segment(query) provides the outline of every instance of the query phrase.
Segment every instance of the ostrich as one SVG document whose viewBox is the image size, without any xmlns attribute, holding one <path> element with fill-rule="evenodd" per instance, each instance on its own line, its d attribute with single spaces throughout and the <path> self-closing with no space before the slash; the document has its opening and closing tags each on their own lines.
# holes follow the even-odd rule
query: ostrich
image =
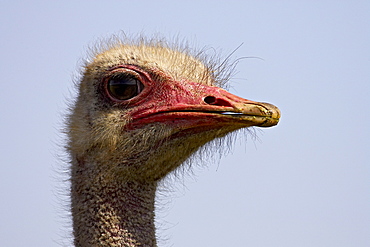
<svg viewBox="0 0 370 247">
<path fill-rule="evenodd" d="M 154 221 L 154 209 L 155 195 L 158 183 L 182 164 L 201 147 L 212 140 L 221 138 L 236 130 L 250 126 L 269 127 L 277 124 L 281 115 L 278 108 L 270 104 L 251 101 L 236 96 L 219 87 L 225 80 L 225 63 L 216 64 L 204 57 L 203 52 L 193 56 L 191 50 L 178 47 L 173 47 L 162 41 L 149 41 L 141 40 L 136 42 L 116 42 L 105 47 L 85 65 L 78 87 L 78 96 L 74 102 L 67 120 L 68 150 L 71 164 L 70 172 L 71 180 L 71 205 L 74 241 L 75 246 L 143 246 L 152 247 L 157 246 Z"/>
</svg>

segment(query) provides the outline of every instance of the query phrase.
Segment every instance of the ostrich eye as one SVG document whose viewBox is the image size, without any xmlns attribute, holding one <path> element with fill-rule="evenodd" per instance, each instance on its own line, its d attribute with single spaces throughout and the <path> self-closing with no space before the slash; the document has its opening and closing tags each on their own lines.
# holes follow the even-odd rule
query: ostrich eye
<svg viewBox="0 0 370 247">
<path fill-rule="evenodd" d="M 136 96 L 142 91 L 144 87 L 140 80 L 130 75 L 122 74 L 118 74 L 120 75 L 113 76 L 109 79 L 107 87 L 108 89 L 109 94 L 114 98 L 120 100 L 127 100 L 132 98 Z"/>
</svg>

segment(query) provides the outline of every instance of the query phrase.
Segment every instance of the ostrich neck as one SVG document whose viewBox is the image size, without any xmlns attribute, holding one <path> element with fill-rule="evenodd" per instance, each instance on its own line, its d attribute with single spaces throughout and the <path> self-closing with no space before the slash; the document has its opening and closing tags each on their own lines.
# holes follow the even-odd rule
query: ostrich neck
<svg viewBox="0 0 370 247">
<path fill-rule="evenodd" d="M 108 180 L 97 174 L 90 174 L 92 169 L 86 169 L 90 167 L 82 162 L 75 161 L 72 167 L 71 191 L 72 201 L 72 207 L 74 242 L 76 247 L 85 246 L 119 246 L 134 247 L 138 246 L 155 247 L 156 245 L 154 218 L 154 207 L 155 193 L 157 185 L 156 182 L 149 183 L 129 181 L 116 181 Z"/>
</svg>

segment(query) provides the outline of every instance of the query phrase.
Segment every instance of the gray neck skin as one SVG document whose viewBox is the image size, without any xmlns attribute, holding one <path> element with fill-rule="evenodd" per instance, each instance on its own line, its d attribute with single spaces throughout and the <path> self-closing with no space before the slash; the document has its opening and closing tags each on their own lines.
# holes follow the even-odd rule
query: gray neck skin
<svg viewBox="0 0 370 247">
<path fill-rule="evenodd" d="M 152 247 L 156 246 L 154 219 L 154 205 L 156 186 L 156 182 L 149 183 L 109 181 L 102 179 L 96 179 L 92 181 L 91 177 L 80 169 L 72 169 L 72 184 L 71 189 L 74 242 L 76 247 L 89 246 L 121 246 L 134 247 L 138 246 Z"/>
</svg>

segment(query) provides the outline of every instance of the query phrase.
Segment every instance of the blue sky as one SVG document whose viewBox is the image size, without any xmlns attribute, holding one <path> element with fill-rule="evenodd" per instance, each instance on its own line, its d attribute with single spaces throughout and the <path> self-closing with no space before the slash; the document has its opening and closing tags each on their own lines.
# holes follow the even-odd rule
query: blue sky
<svg viewBox="0 0 370 247">
<path fill-rule="evenodd" d="M 158 223 L 161 246 L 260 246 L 309 247 L 313 246 L 360 247 L 370 246 L 370 170 L 369 166 L 370 82 L 370 1 L 113 1 L 1 1 L 0 6 L 0 61 L 2 90 L 0 90 L 0 196 L 0 242 L 2 246 L 70 246 L 70 222 L 66 197 L 65 169 L 67 165 L 62 163 L 62 117 L 66 110 L 66 99 L 73 95 L 73 81 L 86 54 L 87 47 L 102 38 L 123 31 L 129 34 L 143 33 L 148 36 L 159 33 L 168 38 L 180 36 L 196 47 L 213 47 L 225 57 L 242 44 L 231 57 L 259 57 L 240 60 L 237 69 L 238 73 L 230 80 L 231 92 L 248 99 L 273 103 L 282 110 L 282 119 L 277 127 L 256 131 L 257 138 L 240 136 L 230 154 L 220 160 L 195 169 L 194 174 L 178 180 L 168 181 L 174 191 L 159 199 Z"/>
</svg>

